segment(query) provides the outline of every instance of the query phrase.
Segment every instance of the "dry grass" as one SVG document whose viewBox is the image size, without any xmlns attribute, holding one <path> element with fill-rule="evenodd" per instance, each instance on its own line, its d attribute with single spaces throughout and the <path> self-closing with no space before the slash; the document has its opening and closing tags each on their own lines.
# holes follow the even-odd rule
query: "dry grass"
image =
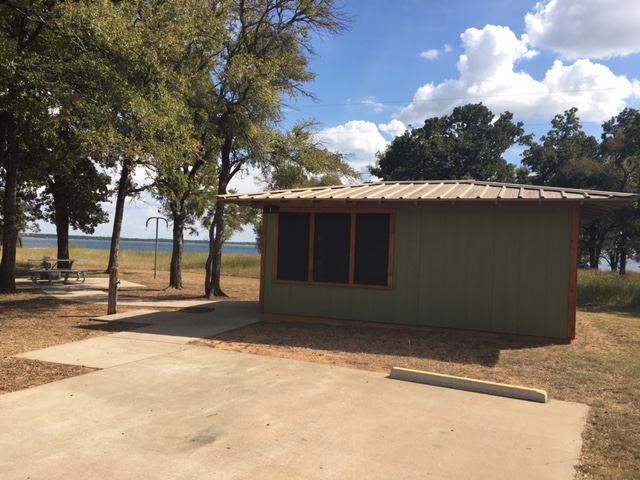
<svg viewBox="0 0 640 480">
<path fill-rule="evenodd" d="M 247 278 L 259 278 L 260 262 L 260 257 L 252 255 L 223 255 L 222 268 L 223 275 Z M 108 261 L 109 251 L 84 249 L 73 246 L 70 249 L 70 258 L 82 261 L 74 265 L 78 268 L 88 269 L 91 275 L 104 275 Z M 126 251 L 119 252 L 119 266 L 123 272 L 140 271 L 147 273 L 153 272 L 154 264 L 154 252 L 144 251 Z M 56 249 L 35 248 L 31 249 L 19 249 L 17 261 L 17 276 L 28 276 L 29 268 L 36 266 L 28 259 L 36 259 L 48 256 L 52 258 L 56 257 Z M 183 255 L 183 271 L 204 273 L 207 255 L 199 253 L 189 253 Z M 168 274 L 170 262 L 170 254 L 161 252 L 158 255 L 158 277 L 163 282 L 168 282 Z"/>
</svg>

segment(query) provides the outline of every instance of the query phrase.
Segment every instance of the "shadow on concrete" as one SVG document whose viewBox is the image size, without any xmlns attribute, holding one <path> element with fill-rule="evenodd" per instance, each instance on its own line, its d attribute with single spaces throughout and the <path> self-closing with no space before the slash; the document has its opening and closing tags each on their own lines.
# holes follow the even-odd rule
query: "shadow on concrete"
<svg viewBox="0 0 640 480">
<path fill-rule="evenodd" d="M 95 331 L 107 332 L 111 333 L 129 331 L 134 330 L 138 328 L 144 327 L 150 324 L 133 323 L 129 322 L 117 321 L 111 322 L 101 322 L 97 323 L 80 325 L 75 327 L 82 330 Z"/>
<path fill-rule="evenodd" d="M 140 334 L 140 340 L 149 335 L 169 337 L 183 338 L 186 342 L 208 337 L 228 330 L 242 327 L 259 321 L 257 302 L 225 301 L 216 303 L 214 307 L 196 307 L 190 306 L 169 311 L 153 310 L 131 310 L 113 315 L 103 315 L 91 318 L 93 323 L 79 326 L 77 328 L 110 332 L 128 332 L 132 334 L 127 338 L 136 339 L 136 334 Z"/>
<path fill-rule="evenodd" d="M 496 365 L 503 350 L 538 348 L 548 345 L 554 345 L 558 342 L 522 338 L 501 335 L 460 333 L 449 331 L 425 330 L 338 325 L 295 323 L 260 323 L 219 334 L 211 339 L 224 342 L 238 342 L 277 346 L 305 348 L 329 352 L 340 352 L 386 356 L 396 356 L 463 364 L 473 364 L 490 367 Z"/>
</svg>

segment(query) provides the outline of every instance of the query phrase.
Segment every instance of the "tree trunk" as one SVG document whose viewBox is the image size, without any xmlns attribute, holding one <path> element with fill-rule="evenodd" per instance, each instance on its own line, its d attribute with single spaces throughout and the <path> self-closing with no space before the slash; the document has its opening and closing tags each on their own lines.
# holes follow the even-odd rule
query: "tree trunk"
<svg viewBox="0 0 640 480">
<path fill-rule="evenodd" d="M 169 288 L 182 289 L 183 287 L 181 274 L 184 245 L 184 228 L 186 217 L 184 213 L 172 212 L 173 222 L 173 244 L 170 268 Z"/>
<path fill-rule="evenodd" d="M 616 245 L 613 252 L 610 255 L 610 264 L 611 272 L 617 272 L 618 268 L 618 257 L 619 253 L 618 248 Z"/>
<path fill-rule="evenodd" d="M 0 120 L 0 159 L 5 171 L 4 199 L 3 208 L 2 257 L 0 261 L 0 294 L 11 294 L 16 292 L 15 273 L 19 227 L 18 208 L 17 201 L 20 127 L 8 114 L 4 114 Z"/>
<path fill-rule="evenodd" d="M 589 252 L 590 268 L 594 269 L 598 269 L 600 260 L 602 257 L 602 251 L 612 228 L 611 220 L 603 219 L 593 221 L 589 224 L 587 232 L 588 236 L 588 246 Z"/>
<path fill-rule="evenodd" d="M 65 188 L 64 181 L 58 176 L 54 176 L 54 182 L 50 185 L 54 201 L 55 221 L 57 240 L 57 259 L 70 259 L 69 248 L 69 214 L 68 203 L 65 194 Z M 60 268 L 69 268 L 68 262 L 59 262 Z"/>
<path fill-rule="evenodd" d="M 206 275 L 207 283 L 205 286 L 205 297 L 210 298 L 217 296 L 227 296 L 225 292 L 221 289 L 220 280 L 221 282 L 221 268 L 222 248 L 224 241 L 224 232 L 226 221 L 224 211 L 224 204 L 218 201 L 215 207 L 214 219 L 209 230 L 209 238 L 210 242 L 209 255 L 207 261 L 207 270 Z"/>
<path fill-rule="evenodd" d="M 116 204 L 114 215 L 114 224 L 112 233 L 108 266 L 105 273 L 109 273 L 112 267 L 119 267 L 119 245 L 123 220 L 124 208 L 128 189 L 129 177 L 131 170 L 131 165 L 129 161 L 124 161 L 122 165 L 122 169 L 118 185 Z"/>
<path fill-rule="evenodd" d="M 626 233 L 623 232 L 621 235 L 620 242 L 619 268 L 619 275 L 626 275 L 626 269 L 627 247 L 627 238 Z"/>
<path fill-rule="evenodd" d="M 602 246 L 598 246 L 596 249 L 594 262 L 590 266 L 590 268 L 595 269 L 599 269 L 599 263 L 602 256 Z"/>
<path fill-rule="evenodd" d="M 217 296 L 227 296 L 221 288 L 220 282 L 221 276 L 221 270 L 222 248 L 224 241 L 224 233 L 226 221 L 224 204 L 216 200 L 215 210 L 213 220 L 209 229 L 209 253 L 206 264 L 205 295 L 208 299 Z M 231 155 L 233 143 L 233 136 L 227 135 L 224 143 L 221 149 L 221 159 L 220 172 L 218 178 L 218 195 L 222 195 L 226 194 L 229 181 L 231 177 Z"/>
<path fill-rule="evenodd" d="M 592 269 L 598 269 L 600 256 L 598 249 L 597 234 L 595 226 L 593 222 L 588 226 L 587 233 L 587 246 L 589 254 L 589 267 Z"/>
</svg>

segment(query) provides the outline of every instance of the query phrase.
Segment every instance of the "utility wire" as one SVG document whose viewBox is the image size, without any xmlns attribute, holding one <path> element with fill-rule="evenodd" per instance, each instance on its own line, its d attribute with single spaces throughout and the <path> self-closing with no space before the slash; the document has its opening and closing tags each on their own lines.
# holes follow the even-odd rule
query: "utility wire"
<svg viewBox="0 0 640 480">
<path fill-rule="evenodd" d="M 300 105 L 296 107 L 297 109 L 316 108 L 330 108 L 350 106 L 393 105 L 404 104 L 437 102 L 441 101 L 478 100 L 486 98 L 512 97 L 517 96 L 540 95 L 553 95 L 571 93 L 578 93 L 608 91 L 626 90 L 630 87 L 613 87 L 609 88 L 578 89 L 568 90 L 564 90 L 541 92 L 529 92 L 471 96 L 449 97 L 427 99 L 423 100 L 406 100 L 384 101 L 367 101 L 329 104 L 323 104 L 319 103 L 315 104 Z M 631 87 L 632 91 L 635 88 Z"/>
</svg>

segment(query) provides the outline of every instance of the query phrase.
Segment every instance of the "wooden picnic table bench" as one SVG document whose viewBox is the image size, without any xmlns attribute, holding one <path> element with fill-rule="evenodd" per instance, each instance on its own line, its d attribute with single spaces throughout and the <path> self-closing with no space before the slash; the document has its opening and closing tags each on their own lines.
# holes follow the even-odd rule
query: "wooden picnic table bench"
<svg viewBox="0 0 640 480">
<path fill-rule="evenodd" d="M 62 280 L 68 284 L 70 275 L 75 275 L 75 281 L 78 282 L 84 283 L 86 279 L 86 274 L 87 270 L 81 269 L 76 269 L 72 268 L 74 263 L 79 260 L 65 259 L 52 259 L 49 257 L 44 257 L 41 259 L 29 259 L 30 262 L 39 262 L 41 266 L 30 269 L 32 282 L 37 283 L 41 280 L 45 280 L 51 284 L 55 280 Z M 61 263 L 67 264 L 69 268 L 58 268 Z"/>
</svg>

